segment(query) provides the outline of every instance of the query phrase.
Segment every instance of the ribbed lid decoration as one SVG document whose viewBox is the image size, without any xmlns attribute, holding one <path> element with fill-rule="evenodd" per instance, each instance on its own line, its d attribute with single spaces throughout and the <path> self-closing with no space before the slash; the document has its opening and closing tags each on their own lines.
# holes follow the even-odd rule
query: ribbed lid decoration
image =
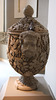
<svg viewBox="0 0 56 100">
<path fill-rule="evenodd" d="M 20 21 L 16 23 L 11 26 L 8 30 L 11 32 L 20 32 L 32 30 L 33 31 L 41 33 L 44 32 L 48 32 L 48 30 L 36 20 L 32 17 L 34 11 L 33 10 L 31 6 L 29 5 L 24 9 L 24 13 L 25 17 L 19 20 Z"/>
</svg>

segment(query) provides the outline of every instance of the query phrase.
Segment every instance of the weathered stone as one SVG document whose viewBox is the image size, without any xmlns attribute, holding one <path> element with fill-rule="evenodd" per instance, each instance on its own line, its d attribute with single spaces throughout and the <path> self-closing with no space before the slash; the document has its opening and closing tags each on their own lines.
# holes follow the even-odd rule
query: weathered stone
<svg viewBox="0 0 56 100">
<path fill-rule="evenodd" d="M 21 74 L 25 77 L 26 75 L 26 77 L 28 76 L 32 76 L 40 72 L 45 66 L 48 58 L 49 52 L 49 37 L 48 30 L 37 21 L 33 18 L 31 17 L 33 13 L 32 7 L 30 11 L 30 7 L 28 5 L 24 12 L 25 16 L 23 19 L 19 19 L 21 20 L 17 23 L 16 23 L 9 28 L 10 33 L 9 34 L 8 50 L 7 54 L 9 59 L 9 61 L 12 66 L 17 72 Z"/>
<path fill-rule="evenodd" d="M 27 16 L 32 17 L 32 16 L 34 12 L 34 11 L 30 5 L 29 5 L 25 7 L 24 12 L 24 14 L 27 18 Z"/>
</svg>

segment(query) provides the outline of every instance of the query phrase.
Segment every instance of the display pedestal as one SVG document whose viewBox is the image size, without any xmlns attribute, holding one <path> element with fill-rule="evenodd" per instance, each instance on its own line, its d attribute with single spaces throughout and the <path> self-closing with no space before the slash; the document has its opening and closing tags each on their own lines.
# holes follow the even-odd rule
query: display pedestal
<svg viewBox="0 0 56 100">
<path fill-rule="evenodd" d="M 38 89 L 35 91 L 25 91 L 17 90 L 15 86 L 15 80 L 19 77 L 10 77 L 8 82 L 6 90 L 5 95 L 3 99 L 4 100 L 53 100 L 50 94 L 46 83 L 43 77 L 39 77 L 35 78 L 38 80 Z"/>
</svg>

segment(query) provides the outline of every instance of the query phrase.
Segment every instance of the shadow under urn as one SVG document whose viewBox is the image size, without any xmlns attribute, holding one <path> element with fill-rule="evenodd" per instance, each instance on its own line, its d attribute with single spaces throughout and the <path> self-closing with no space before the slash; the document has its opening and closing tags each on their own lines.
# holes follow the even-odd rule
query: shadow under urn
<svg viewBox="0 0 56 100">
<path fill-rule="evenodd" d="M 34 75 L 39 73 L 45 66 L 46 65 L 49 53 L 49 34 L 47 29 L 36 20 L 32 17 L 33 13 L 34 13 L 33 8 L 29 5 L 25 7 L 24 12 L 23 12 L 25 17 L 21 19 L 16 23 L 11 26 L 8 30 L 9 38 L 8 45 L 8 49 L 7 54 L 9 61 L 11 65 L 15 70 L 17 72 L 21 74 L 21 78 L 20 76 L 15 82 L 16 86 L 17 89 L 24 90 L 33 90 L 37 89 L 37 81 L 34 76 Z"/>
</svg>

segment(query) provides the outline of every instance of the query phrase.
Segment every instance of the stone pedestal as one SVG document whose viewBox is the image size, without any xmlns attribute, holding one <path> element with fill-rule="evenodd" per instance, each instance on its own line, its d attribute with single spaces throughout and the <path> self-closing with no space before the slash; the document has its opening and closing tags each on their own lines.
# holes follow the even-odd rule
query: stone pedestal
<svg viewBox="0 0 56 100">
<path fill-rule="evenodd" d="M 5 100 L 53 100 L 50 94 L 46 83 L 43 77 L 39 77 L 35 78 L 38 80 L 38 89 L 34 91 L 25 91 L 17 90 L 15 86 L 15 80 L 19 77 L 13 77 L 9 78 L 9 79 L 7 87 L 4 98 L 2 99 Z"/>
</svg>

